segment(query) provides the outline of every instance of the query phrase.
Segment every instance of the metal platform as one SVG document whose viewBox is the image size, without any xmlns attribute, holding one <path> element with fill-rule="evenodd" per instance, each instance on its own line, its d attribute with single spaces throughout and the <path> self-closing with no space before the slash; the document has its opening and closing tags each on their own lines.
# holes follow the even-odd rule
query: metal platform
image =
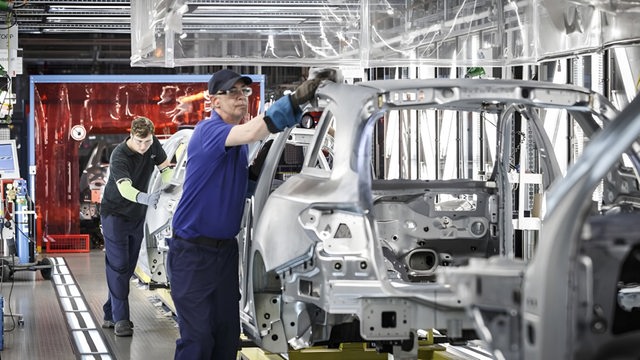
<svg viewBox="0 0 640 360">
<path fill-rule="evenodd" d="M 115 337 L 112 329 L 101 329 L 102 307 L 107 295 L 107 288 L 104 271 L 104 253 L 98 249 L 89 253 L 57 254 L 52 257 L 52 280 L 45 280 L 39 271 L 27 271 L 14 273 L 10 281 L 0 282 L 0 296 L 4 297 L 5 304 L 4 335 L 4 347 L 0 354 L 3 360 L 23 360 L 79 359 L 81 352 L 93 359 L 126 359 L 149 360 L 172 359 L 175 348 L 175 341 L 180 336 L 175 318 L 165 303 L 171 298 L 167 289 L 150 290 L 142 281 L 132 279 L 130 298 L 131 318 L 135 325 L 133 337 Z M 256 347 L 246 346 L 238 353 L 238 359 L 249 360 L 292 360 L 387 359 L 386 355 L 377 353 L 361 344 L 342 344 L 338 350 L 318 347 L 291 352 L 285 356 L 267 353 Z M 448 344 L 423 345 L 419 351 L 419 359 L 491 359 L 489 354 L 475 346 L 452 346 Z M 251 343 L 245 339 L 243 343 Z"/>
<path fill-rule="evenodd" d="M 115 337 L 112 329 L 102 329 L 100 326 L 102 318 L 102 307 L 107 295 L 107 290 L 104 267 L 104 253 L 98 249 L 89 253 L 57 254 L 51 258 L 56 264 L 53 270 L 53 277 L 59 276 L 65 272 L 60 265 L 63 259 L 70 273 L 61 282 L 67 285 L 62 291 L 57 291 L 56 280 L 46 281 L 39 272 L 26 271 L 14 273 L 13 280 L 0 283 L 0 291 L 5 300 L 5 319 L 4 348 L 0 353 L 1 358 L 5 360 L 14 360 L 31 359 L 35 360 L 68 359 L 78 359 L 78 349 L 83 349 L 84 343 L 92 344 L 96 353 L 102 353 L 94 359 L 172 359 L 178 332 L 177 325 L 170 312 L 158 301 L 155 293 L 133 282 L 130 295 L 131 317 L 134 324 L 134 336 L 129 338 Z M 104 353 L 96 345 L 100 338 L 104 340 Z M 88 329 L 93 325 L 94 329 L 84 332 L 77 329 L 79 323 L 81 328 Z M 78 311 L 65 311 L 63 303 Z M 80 316 L 83 304 L 86 305 L 87 313 Z M 70 278 L 77 284 L 77 288 L 71 287 Z M 61 293 L 63 301 L 59 301 Z M 21 318 L 23 325 L 18 323 Z"/>
</svg>

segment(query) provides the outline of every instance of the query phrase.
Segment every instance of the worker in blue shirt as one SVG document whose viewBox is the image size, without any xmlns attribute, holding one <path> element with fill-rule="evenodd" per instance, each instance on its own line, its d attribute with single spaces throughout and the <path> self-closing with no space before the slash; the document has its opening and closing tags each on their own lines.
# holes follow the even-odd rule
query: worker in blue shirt
<svg viewBox="0 0 640 360">
<path fill-rule="evenodd" d="M 242 124 L 247 112 L 252 80 L 227 69 L 223 69 L 213 74 L 207 85 L 212 107 L 211 117 L 197 124 L 188 145 L 186 172 L 182 195 L 173 218 L 173 237 L 169 242 L 168 262 L 169 266 L 171 293 L 177 313 L 180 337 L 176 342 L 175 359 L 202 359 L 231 360 L 236 358 L 239 345 L 240 329 L 239 309 L 238 244 L 235 237 L 239 231 L 248 184 L 248 168 L 247 145 L 300 122 L 302 112 L 299 106 L 309 101 L 313 97 L 321 79 L 317 78 L 303 82 L 294 93 L 278 99 L 267 111 Z"/>
<path fill-rule="evenodd" d="M 156 206 L 160 193 L 147 193 L 146 190 L 155 167 L 160 170 L 163 182 L 168 182 L 173 174 L 167 156 L 159 141 L 154 135 L 154 126 L 150 118 L 138 117 L 131 122 L 130 136 L 115 148 L 110 158 L 109 175 L 101 203 L 101 223 L 105 246 L 105 254 L 106 276 L 109 293 L 108 298 L 103 307 L 104 313 L 102 328 L 114 328 L 115 336 L 131 336 L 133 332 L 133 324 L 130 320 L 129 304 L 128 300 L 130 279 L 135 270 L 143 236 L 143 226 L 148 206 Z"/>
</svg>

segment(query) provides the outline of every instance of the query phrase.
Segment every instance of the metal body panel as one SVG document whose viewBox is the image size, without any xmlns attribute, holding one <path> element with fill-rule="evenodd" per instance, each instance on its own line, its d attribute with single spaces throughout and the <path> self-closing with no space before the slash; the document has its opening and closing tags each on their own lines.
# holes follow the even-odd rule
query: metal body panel
<svg viewBox="0 0 640 360">
<path fill-rule="evenodd" d="M 454 339 L 457 329 L 470 329 L 469 319 L 462 309 L 463 297 L 458 293 L 450 292 L 450 284 L 434 282 L 444 265 L 456 266 L 476 257 L 482 258 L 497 254 L 507 255 L 513 245 L 510 208 L 511 190 L 508 177 L 510 129 L 513 113 L 519 113 L 537 123 L 533 130 L 548 159 L 544 163 L 546 177 L 544 189 L 562 175 L 536 109 L 559 108 L 578 114 L 587 128 L 598 129 L 597 121 L 608 121 L 615 108 L 598 95 L 582 88 L 535 82 L 479 80 L 399 80 L 367 82 L 356 85 L 327 84 L 319 89 L 317 103 L 325 112 L 305 158 L 305 166 L 298 175 L 293 175 L 268 196 L 258 218 L 254 216 L 249 265 L 251 269 L 244 316 L 245 326 L 261 338 L 261 345 L 271 351 L 283 351 L 287 346 L 306 347 L 328 339 L 330 332 L 358 320 L 362 339 L 382 342 L 408 339 L 413 329 L 435 327 L 448 329 Z M 371 164 L 375 146 L 372 141 L 373 127 L 390 112 L 418 109 L 493 112 L 499 114 L 500 136 L 494 173 L 490 182 L 459 179 L 446 180 L 396 179 L 375 180 Z M 331 124 L 335 150 L 330 169 L 315 168 L 327 127 Z M 250 297 L 269 293 L 281 305 L 276 318 Z M 434 199 L 443 193 L 474 194 L 473 206 L 464 201 L 442 202 L 437 210 Z M 392 313 L 403 320 L 390 326 L 385 315 Z M 266 313 L 271 314 L 268 326 L 258 319 Z M 428 225 L 440 231 L 424 233 Z M 594 103 L 606 104 L 596 110 L 590 106 Z M 508 318 L 513 328 L 518 329 L 518 322 Z M 439 259 L 429 266 L 430 259 Z M 416 255 L 416 261 L 407 260 Z"/>
<path fill-rule="evenodd" d="M 580 245 L 580 230 L 592 204 L 583 196 L 592 192 L 599 182 L 619 159 L 620 155 L 630 147 L 640 133 L 637 116 L 640 110 L 640 98 L 636 98 L 585 150 L 579 162 L 568 172 L 567 177 L 550 191 L 547 201 L 547 213 L 543 227 L 542 239 L 568 239 L 564 241 L 542 241 L 538 250 L 538 254 L 526 271 L 524 282 L 524 315 L 527 320 L 523 327 L 533 327 L 541 339 L 532 344 L 525 343 L 525 357 L 531 359 L 543 359 L 552 352 L 573 358 L 574 345 L 576 333 L 574 307 L 579 300 L 573 287 L 576 256 Z M 553 273 L 555 278 L 553 282 L 544 282 L 539 274 L 546 272 Z M 568 215 L 581 221 L 564 221 Z M 556 335 L 549 334 L 552 328 Z M 556 304 L 567 304 L 566 308 Z"/>
<path fill-rule="evenodd" d="M 182 193 L 182 184 L 185 176 L 187 155 L 187 146 L 194 129 L 182 129 L 163 142 L 163 147 L 171 164 L 174 168 L 173 176 L 168 186 L 163 185 L 160 172 L 155 170 L 149 182 L 149 189 L 155 190 L 165 188 L 158 201 L 156 208 L 148 208 L 144 226 L 144 236 L 138 260 L 138 266 L 151 280 L 150 286 L 166 287 L 169 283 L 168 270 L 165 265 L 168 248 L 166 238 L 172 237 L 172 218 Z"/>
<path fill-rule="evenodd" d="M 315 129 L 295 128 L 272 136 L 257 145 L 251 155 L 252 192 L 247 196 L 242 228 L 238 236 L 240 253 L 241 315 L 244 333 L 260 346 L 275 353 L 307 347 L 333 339 L 375 341 L 382 350 L 407 357 L 394 344 L 415 341 L 416 330 L 434 328 L 445 330 L 450 338 L 459 339 L 475 329 L 482 335 L 491 332 L 473 325 L 478 316 L 468 316 L 473 294 L 456 291 L 455 277 L 449 283 L 446 269 L 466 271 L 464 266 L 498 254 L 505 257 L 502 263 L 473 271 L 495 271 L 492 289 L 504 284 L 511 289 L 524 274 L 520 263 L 503 268 L 513 254 L 512 197 L 513 126 L 521 116 L 529 121 L 534 140 L 548 158 L 541 162 L 547 180 L 541 181 L 543 191 L 562 176 L 541 119 L 546 108 L 563 110 L 591 135 L 617 111 L 606 99 L 585 89 L 537 82 L 465 79 L 461 80 L 387 80 L 354 85 L 327 83 L 320 87 L 312 109 L 324 111 Z M 458 171 L 458 176 L 444 176 L 442 168 L 431 178 L 428 172 L 409 172 L 413 160 L 426 167 L 433 159 L 407 151 L 398 156 L 399 168 L 392 171 L 387 142 L 396 141 L 392 124 L 395 118 L 410 123 L 413 130 L 435 121 L 444 126 L 449 122 L 468 118 L 475 113 L 483 114 L 477 120 L 491 126 L 486 131 L 495 132 L 495 142 L 490 144 L 492 169 L 483 180 L 474 172 Z M 162 195 L 160 206 L 168 215 L 172 199 L 180 191 L 183 162 L 177 161 L 176 188 Z M 509 325 L 511 329 L 519 329 L 520 319 L 500 310 L 492 326 Z M 162 253 L 160 243 L 148 242 L 146 251 Z M 418 144 L 429 139 L 415 138 Z M 446 114 L 455 114 L 449 121 Z"/>
<path fill-rule="evenodd" d="M 638 174 L 638 148 L 640 97 L 636 97 L 620 114 L 593 137 L 576 163 L 569 168 L 566 176 L 550 187 L 546 200 L 546 212 L 535 257 L 528 263 L 514 260 L 497 258 L 475 260 L 467 267 L 447 270 L 440 280 L 453 286 L 458 294 L 465 294 L 463 301 L 474 317 L 479 334 L 491 345 L 496 356 L 507 359 L 597 359 L 604 358 L 629 359 L 637 358 L 640 352 L 636 344 L 640 336 L 637 315 L 638 304 L 635 296 L 640 266 L 637 259 Z M 606 190 L 604 198 L 596 204 L 590 196 L 602 181 Z M 497 277 L 502 277 L 502 286 L 486 288 L 487 281 Z M 500 318 L 510 321 L 493 321 Z"/>
</svg>

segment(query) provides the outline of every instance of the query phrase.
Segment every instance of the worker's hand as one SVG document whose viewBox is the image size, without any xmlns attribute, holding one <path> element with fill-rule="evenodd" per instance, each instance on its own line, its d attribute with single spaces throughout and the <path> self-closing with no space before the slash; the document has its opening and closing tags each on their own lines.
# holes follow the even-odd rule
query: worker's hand
<svg viewBox="0 0 640 360">
<path fill-rule="evenodd" d="M 296 107 L 308 102 L 313 98 L 318 87 L 321 81 L 321 78 L 313 78 L 305 81 L 295 89 L 295 91 L 290 95 L 290 99 L 293 106 Z"/>
<path fill-rule="evenodd" d="M 290 95 L 282 97 L 273 103 L 265 113 L 264 119 L 270 132 L 275 133 L 279 132 L 287 128 L 299 124 L 302 116 L 301 105 L 313 99 L 318 87 L 323 80 L 337 81 L 338 77 L 335 69 L 324 69 L 315 73 L 313 78 L 305 81 Z"/>
<path fill-rule="evenodd" d="M 272 133 L 276 133 L 280 132 L 286 128 L 297 125 L 300 121 L 302 116 L 302 112 L 299 106 L 293 106 L 293 101 L 291 100 L 291 96 L 284 96 L 273 103 L 265 112 L 264 119 L 268 129 Z"/>
<path fill-rule="evenodd" d="M 161 191 L 155 191 L 151 193 L 146 193 L 142 192 L 138 193 L 138 194 L 136 198 L 137 202 L 154 208 L 154 209 L 157 208 L 157 204 L 160 196 Z"/>
<path fill-rule="evenodd" d="M 313 99 L 314 96 L 318 87 L 323 80 L 330 80 L 336 82 L 337 78 L 337 73 L 335 69 L 323 69 L 311 75 L 314 76 L 313 77 L 305 81 L 295 89 L 295 91 L 290 95 L 291 99 L 291 102 L 294 107 L 299 106 Z"/>
</svg>

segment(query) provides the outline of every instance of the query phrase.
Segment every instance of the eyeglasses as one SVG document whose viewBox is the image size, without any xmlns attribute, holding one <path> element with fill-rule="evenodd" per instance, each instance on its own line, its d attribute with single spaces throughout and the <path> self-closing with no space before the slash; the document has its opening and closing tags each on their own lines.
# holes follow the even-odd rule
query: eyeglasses
<svg viewBox="0 0 640 360">
<path fill-rule="evenodd" d="M 216 95 L 228 95 L 236 97 L 241 94 L 244 96 L 250 96 L 252 93 L 252 88 L 250 87 L 245 87 L 241 88 L 234 88 L 227 90 L 221 90 L 216 93 Z"/>
</svg>

